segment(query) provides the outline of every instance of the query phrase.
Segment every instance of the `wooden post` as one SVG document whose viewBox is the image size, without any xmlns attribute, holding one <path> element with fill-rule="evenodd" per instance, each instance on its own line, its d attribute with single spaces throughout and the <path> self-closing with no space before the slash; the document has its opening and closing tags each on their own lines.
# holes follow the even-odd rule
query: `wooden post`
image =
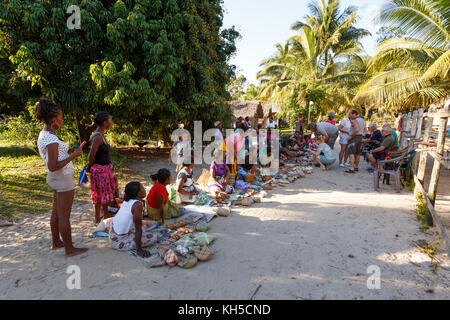
<svg viewBox="0 0 450 320">
<path fill-rule="evenodd" d="M 410 133 L 410 125 L 411 113 L 409 113 L 403 116 L 403 121 L 402 132 L 401 137 L 399 143 L 399 148 L 402 149 L 406 147 L 407 145 L 408 137 L 407 137 Z"/>
<path fill-rule="evenodd" d="M 413 136 L 417 135 L 416 134 L 418 119 L 418 111 L 416 110 L 414 110 L 412 116 L 412 123 L 410 131 L 410 137 Z"/>
<path fill-rule="evenodd" d="M 432 204 L 435 205 L 440 172 L 441 170 L 441 162 L 437 159 L 434 160 L 433 170 L 431 176 L 428 193 Z M 445 145 L 446 131 L 447 126 L 448 118 L 441 118 L 439 122 L 439 131 L 436 150 L 436 153 L 442 156 L 444 152 Z"/>
<path fill-rule="evenodd" d="M 424 182 L 424 179 L 425 173 L 428 154 L 426 151 L 421 151 L 420 154 L 420 159 L 417 173 L 417 177 L 421 184 L 425 183 Z M 424 119 L 425 125 L 425 131 L 423 139 L 423 142 L 429 142 L 430 137 L 432 129 L 433 119 L 431 118 L 426 118 Z M 420 189 L 416 186 L 414 192 L 416 196 L 419 192 L 420 194 Z"/>
<path fill-rule="evenodd" d="M 417 178 L 421 185 L 420 186 L 416 183 L 414 194 L 422 193 L 421 188 L 424 184 L 424 180 L 425 174 L 428 155 L 428 151 L 420 151 L 420 160 L 417 174 Z M 433 120 L 432 118 L 425 118 L 425 131 L 424 135 L 423 142 L 427 143 L 429 142 L 432 130 Z M 433 219 L 429 210 L 427 210 L 425 216 L 427 221 L 427 225 L 432 226 L 433 224 Z M 426 194 L 423 194 L 423 197 L 426 197 Z"/>
<path fill-rule="evenodd" d="M 421 107 L 418 111 L 418 117 L 417 128 L 415 136 L 416 139 L 420 139 L 422 135 L 422 131 L 423 117 L 423 113 L 424 113 L 422 108 Z"/>
</svg>

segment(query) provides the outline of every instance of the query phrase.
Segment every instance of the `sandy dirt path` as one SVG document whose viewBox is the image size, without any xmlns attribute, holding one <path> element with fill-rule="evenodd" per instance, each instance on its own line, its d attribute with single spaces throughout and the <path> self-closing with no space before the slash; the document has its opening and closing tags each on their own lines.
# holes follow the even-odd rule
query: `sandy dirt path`
<svg viewBox="0 0 450 320">
<path fill-rule="evenodd" d="M 212 259 L 189 270 L 165 267 L 154 269 L 145 268 L 139 259 L 111 249 L 107 241 L 89 239 L 93 226 L 92 210 L 89 203 L 75 203 L 72 221 L 75 244 L 88 246 L 91 250 L 79 257 L 65 259 L 62 251 L 50 252 L 49 214 L 28 218 L 13 226 L 0 229 L 0 299 L 249 299 L 259 286 L 255 299 L 450 299 L 450 264 L 446 256 L 439 255 L 440 263 L 436 274 L 432 273 L 434 264 L 426 254 L 420 252 L 412 242 L 421 239 L 432 241 L 436 239 L 434 228 L 422 233 L 415 217 L 413 196 L 410 192 L 393 193 L 393 186 L 382 186 L 381 192 L 372 192 L 372 176 L 365 171 L 366 164 L 362 163 L 360 173 L 349 175 L 335 165 L 331 171 L 314 170 L 312 174 L 285 187 L 274 190 L 260 203 L 248 208 L 234 208 L 228 218 L 217 217 L 213 220 L 211 231 L 217 238 L 212 248 L 216 252 Z M 69 265 L 78 265 L 81 271 L 81 290 L 68 290 L 65 283 L 69 276 L 66 272 Z M 381 289 L 372 291 L 367 288 L 368 268 L 372 265 L 379 266 L 381 273 Z M 150 172 L 148 163 L 140 160 L 132 164 L 139 178 L 147 179 Z M 161 165 L 167 160 L 159 159 Z"/>
</svg>

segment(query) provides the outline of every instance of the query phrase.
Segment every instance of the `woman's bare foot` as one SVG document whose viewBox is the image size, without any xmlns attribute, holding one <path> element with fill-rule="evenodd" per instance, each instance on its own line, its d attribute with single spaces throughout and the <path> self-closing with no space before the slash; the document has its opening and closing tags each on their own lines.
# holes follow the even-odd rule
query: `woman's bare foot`
<svg viewBox="0 0 450 320">
<path fill-rule="evenodd" d="M 84 253 L 88 251 L 90 249 L 86 248 L 75 248 L 75 247 L 69 252 L 66 251 L 65 257 L 67 258 L 69 257 L 73 257 Z"/>
<path fill-rule="evenodd" d="M 54 243 L 53 244 L 50 250 L 52 251 L 57 250 L 64 247 L 64 243 L 61 241 Z"/>
</svg>

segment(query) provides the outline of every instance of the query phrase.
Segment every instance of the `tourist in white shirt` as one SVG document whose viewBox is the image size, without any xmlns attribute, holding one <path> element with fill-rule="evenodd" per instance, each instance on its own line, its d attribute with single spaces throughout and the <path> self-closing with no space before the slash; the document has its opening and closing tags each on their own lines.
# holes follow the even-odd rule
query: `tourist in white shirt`
<svg viewBox="0 0 450 320">
<path fill-rule="evenodd" d="M 339 165 L 340 167 L 344 167 L 344 163 L 347 163 L 348 157 L 347 151 L 348 143 L 348 139 L 351 127 L 351 120 L 347 117 L 343 119 L 342 119 L 339 124 L 338 129 L 340 133 L 340 139 L 339 141 L 341 148 L 339 155 Z"/>
</svg>

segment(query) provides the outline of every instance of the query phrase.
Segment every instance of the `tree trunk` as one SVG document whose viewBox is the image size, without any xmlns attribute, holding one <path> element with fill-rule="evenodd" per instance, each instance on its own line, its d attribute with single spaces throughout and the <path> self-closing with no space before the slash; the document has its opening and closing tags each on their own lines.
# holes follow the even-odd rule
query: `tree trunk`
<svg viewBox="0 0 450 320">
<path fill-rule="evenodd" d="M 158 139 L 163 141 L 163 147 L 165 147 L 166 148 L 171 146 L 173 142 L 172 142 L 171 138 L 171 134 L 166 127 L 162 126 L 159 132 L 159 137 Z"/>
<path fill-rule="evenodd" d="M 84 117 L 80 117 L 78 113 L 74 112 L 76 123 L 77 129 L 78 131 L 79 143 L 81 143 L 84 141 L 89 142 L 90 137 L 94 130 L 95 129 L 93 125 L 88 125 L 86 124 L 86 120 Z"/>
</svg>

